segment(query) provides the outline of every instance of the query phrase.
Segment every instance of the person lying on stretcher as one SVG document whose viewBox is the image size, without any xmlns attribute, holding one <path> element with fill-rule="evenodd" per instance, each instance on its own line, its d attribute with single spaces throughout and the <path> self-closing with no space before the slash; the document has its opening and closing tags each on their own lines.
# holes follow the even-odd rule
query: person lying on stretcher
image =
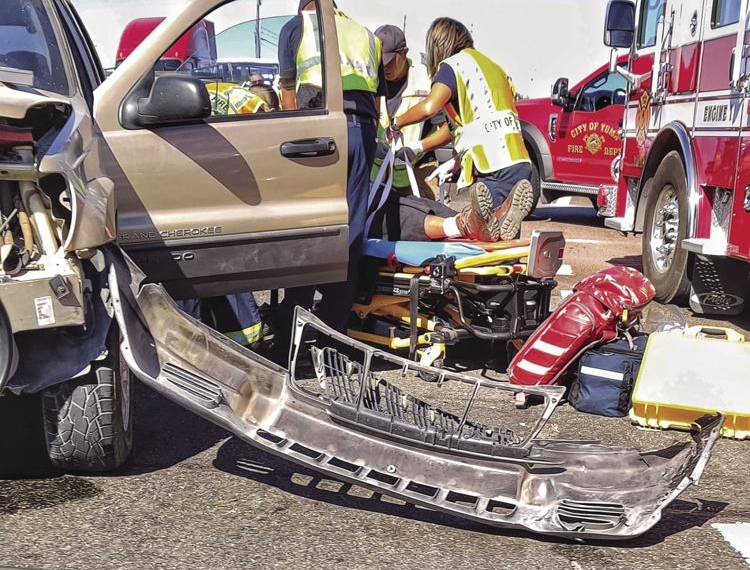
<svg viewBox="0 0 750 570">
<path fill-rule="evenodd" d="M 371 224 L 367 238 L 384 239 L 391 241 L 425 241 L 440 240 L 448 238 L 477 240 L 487 242 L 500 241 L 493 227 L 497 224 L 492 195 L 484 184 L 475 184 L 469 187 L 469 203 L 459 212 L 439 202 L 416 195 L 403 196 L 396 192 L 391 192 L 377 211 L 371 215 Z M 441 175 L 451 174 L 444 169 Z M 443 166 L 450 169 L 451 164 L 447 163 Z"/>
</svg>

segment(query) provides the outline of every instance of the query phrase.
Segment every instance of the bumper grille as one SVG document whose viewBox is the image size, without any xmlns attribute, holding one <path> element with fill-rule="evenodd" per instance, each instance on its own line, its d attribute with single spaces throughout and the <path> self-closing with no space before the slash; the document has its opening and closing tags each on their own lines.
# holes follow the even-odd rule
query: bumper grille
<svg viewBox="0 0 750 570">
<path fill-rule="evenodd" d="M 393 436 L 418 441 L 425 444 L 471 453 L 523 457 L 529 453 L 525 448 L 515 447 L 521 440 L 510 428 L 492 427 L 467 419 L 471 403 L 462 417 L 447 412 L 404 392 L 398 387 L 373 373 L 365 374 L 361 365 L 335 350 L 327 347 L 323 349 L 313 348 L 314 359 L 318 362 L 317 368 L 325 377 L 325 386 L 332 401 L 329 412 L 333 418 Z"/>
<path fill-rule="evenodd" d="M 603 530 L 615 528 L 625 520 L 625 510 L 623 505 L 615 503 L 590 502 L 562 500 L 558 507 L 557 514 L 562 525 L 569 528 L 579 528 L 587 530 Z"/>
</svg>

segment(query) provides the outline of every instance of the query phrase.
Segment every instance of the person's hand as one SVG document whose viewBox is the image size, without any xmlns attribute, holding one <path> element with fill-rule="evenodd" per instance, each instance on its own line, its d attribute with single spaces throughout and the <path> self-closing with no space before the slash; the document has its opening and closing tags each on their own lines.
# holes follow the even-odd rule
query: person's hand
<svg viewBox="0 0 750 570">
<path fill-rule="evenodd" d="M 416 161 L 423 152 L 423 147 L 420 141 L 418 141 L 410 145 L 406 145 L 396 151 L 395 156 L 396 160 L 398 160 L 412 164 Z"/>
<path fill-rule="evenodd" d="M 386 130 L 385 135 L 387 142 L 391 143 L 396 140 L 400 137 L 403 136 L 399 128 L 396 127 L 395 118 L 391 119 L 389 127 Z"/>
<path fill-rule="evenodd" d="M 455 157 L 442 164 L 431 173 L 425 180 L 429 182 L 437 178 L 439 184 L 441 185 L 451 178 L 460 167 L 459 161 Z"/>
</svg>

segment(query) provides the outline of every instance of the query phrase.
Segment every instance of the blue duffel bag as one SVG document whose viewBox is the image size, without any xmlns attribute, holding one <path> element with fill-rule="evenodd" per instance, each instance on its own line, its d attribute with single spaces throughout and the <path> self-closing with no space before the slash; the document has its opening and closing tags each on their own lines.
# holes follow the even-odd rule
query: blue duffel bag
<svg viewBox="0 0 750 570">
<path fill-rule="evenodd" d="M 632 392 L 641 362 L 648 335 L 640 333 L 632 335 L 624 335 L 608 343 L 589 349 L 580 357 L 574 373 L 568 396 L 569 403 L 578 411 L 612 417 L 621 417 L 627 415 L 629 411 Z"/>
</svg>

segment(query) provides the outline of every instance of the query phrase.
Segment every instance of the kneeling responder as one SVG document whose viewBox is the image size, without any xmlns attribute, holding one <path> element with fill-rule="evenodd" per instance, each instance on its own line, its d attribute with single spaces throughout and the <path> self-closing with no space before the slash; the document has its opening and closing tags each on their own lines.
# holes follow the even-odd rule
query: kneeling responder
<svg viewBox="0 0 750 570">
<path fill-rule="evenodd" d="M 430 150 L 451 140 L 461 160 L 462 176 L 461 184 L 471 184 L 470 195 L 474 201 L 477 187 L 485 187 L 491 192 L 495 211 L 494 220 L 485 239 L 513 239 L 520 234 L 521 223 L 534 207 L 533 190 L 529 181 L 531 174 L 531 164 L 522 136 L 512 90 L 508 77 L 501 67 L 474 48 L 472 36 L 463 24 L 450 18 L 437 18 L 428 29 L 426 41 L 428 71 L 433 80 L 431 91 L 423 101 L 392 120 L 388 135 L 392 139 L 404 127 L 427 120 L 444 110 L 448 123 L 429 140 L 422 141 L 424 150 Z"/>
</svg>

